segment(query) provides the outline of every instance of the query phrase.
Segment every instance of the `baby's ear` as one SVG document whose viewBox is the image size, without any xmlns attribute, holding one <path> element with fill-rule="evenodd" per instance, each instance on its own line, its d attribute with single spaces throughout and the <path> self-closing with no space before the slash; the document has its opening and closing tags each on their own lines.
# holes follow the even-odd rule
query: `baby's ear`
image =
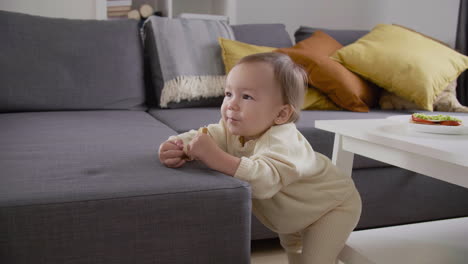
<svg viewBox="0 0 468 264">
<path fill-rule="evenodd" d="M 289 120 L 294 111 L 293 107 L 289 104 L 286 104 L 282 106 L 278 114 L 278 115 L 274 121 L 275 124 L 277 125 L 281 125 L 287 123 Z"/>
</svg>

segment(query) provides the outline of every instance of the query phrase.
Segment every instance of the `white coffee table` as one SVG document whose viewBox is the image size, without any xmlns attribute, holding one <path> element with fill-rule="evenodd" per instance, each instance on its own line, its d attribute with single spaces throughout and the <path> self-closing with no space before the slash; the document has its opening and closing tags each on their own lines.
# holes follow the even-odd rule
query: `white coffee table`
<svg viewBox="0 0 468 264">
<path fill-rule="evenodd" d="M 319 120 L 315 121 L 315 127 L 324 130 L 335 133 L 335 138 L 332 161 L 351 177 L 352 171 L 354 154 L 357 154 L 429 176 L 468 188 L 468 135 L 451 135 L 417 132 L 409 128 L 407 124 L 386 119 L 361 119 L 357 120 Z M 342 253 L 348 263 L 375 263 L 347 246 Z M 468 125 L 468 120 L 462 120 Z"/>
<path fill-rule="evenodd" d="M 335 140 L 332 161 L 349 175 L 351 176 L 354 153 L 390 164 L 468 188 L 468 135 L 454 135 L 434 134 L 418 132 L 407 129 L 405 124 L 386 119 L 361 119 L 357 120 L 319 120 L 315 122 L 315 127 L 324 130 L 335 133 Z"/>
</svg>

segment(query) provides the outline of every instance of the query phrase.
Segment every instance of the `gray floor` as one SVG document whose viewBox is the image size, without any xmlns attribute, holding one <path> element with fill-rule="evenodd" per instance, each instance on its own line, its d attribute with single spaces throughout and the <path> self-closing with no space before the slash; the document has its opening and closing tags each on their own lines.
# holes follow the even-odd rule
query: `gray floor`
<svg viewBox="0 0 468 264">
<path fill-rule="evenodd" d="M 286 255 L 280 245 L 278 239 L 270 239 L 268 240 L 261 240 L 253 241 L 252 243 L 251 264 L 288 264 Z"/>
</svg>

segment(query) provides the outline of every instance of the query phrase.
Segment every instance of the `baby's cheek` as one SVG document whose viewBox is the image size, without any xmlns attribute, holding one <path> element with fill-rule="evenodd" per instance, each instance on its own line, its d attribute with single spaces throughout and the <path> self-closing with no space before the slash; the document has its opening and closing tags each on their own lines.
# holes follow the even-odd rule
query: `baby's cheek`
<svg viewBox="0 0 468 264">
<path fill-rule="evenodd" d="M 220 111 L 223 118 L 224 120 L 225 116 L 226 108 L 224 104 L 221 106 L 221 107 Z"/>
</svg>

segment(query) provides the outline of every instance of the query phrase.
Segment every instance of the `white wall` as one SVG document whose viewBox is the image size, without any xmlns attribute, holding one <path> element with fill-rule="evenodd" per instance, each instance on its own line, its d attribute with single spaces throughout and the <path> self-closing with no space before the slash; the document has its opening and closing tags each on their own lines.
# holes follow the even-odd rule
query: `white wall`
<svg viewBox="0 0 468 264">
<path fill-rule="evenodd" d="M 289 33 L 292 37 L 294 32 L 300 25 L 338 29 L 364 29 L 369 30 L 378 23 L 394 23 L 406 26 L 447 43 L 453 47 L 455 43 L 458 16 L 459 0 L 237 0 L 237 11 L 236 24 L 253 23 L 266 23 L 279 22 L 285 24 Z"/>
<path fill-rule="evenodd" d="M 459 0 L 224 0 L 229 7 L 233 6 L 235 10 L 230 10 L 231 19 L 235 24 L 256 23 L 284 23 L 292 38 L 294 32 L 300 25 L 338 29 L 364 29 L 369 30 L 378 23 L 394 23 L 403 25 L 447 43 L 453 47 L 455 43 L 458 16 Z M 7 10 L 46 16 L 86 19 L 106 19 L 105 0 L 0 0 L 0 10 Z M 214 1 L 223 1 L 221 0 L 173 0 L 176 7 L 181 5 L 194 8 L 193 5 L 199 4 L 201 9 L 212 10 L 205 4 Z M 150 3 L 156 3 L 164 0 L 134 0 L 135 4 Z M 184 11 L 181 6 L 179 12 Z"/>
<path fill-rule="evenodd" d="M 106 0 L 0 0 L 0 10 L 10 11 L 42 16 L 51 17 L 82 19 L 107 19 L 106 8 Z"/>
</svg>

